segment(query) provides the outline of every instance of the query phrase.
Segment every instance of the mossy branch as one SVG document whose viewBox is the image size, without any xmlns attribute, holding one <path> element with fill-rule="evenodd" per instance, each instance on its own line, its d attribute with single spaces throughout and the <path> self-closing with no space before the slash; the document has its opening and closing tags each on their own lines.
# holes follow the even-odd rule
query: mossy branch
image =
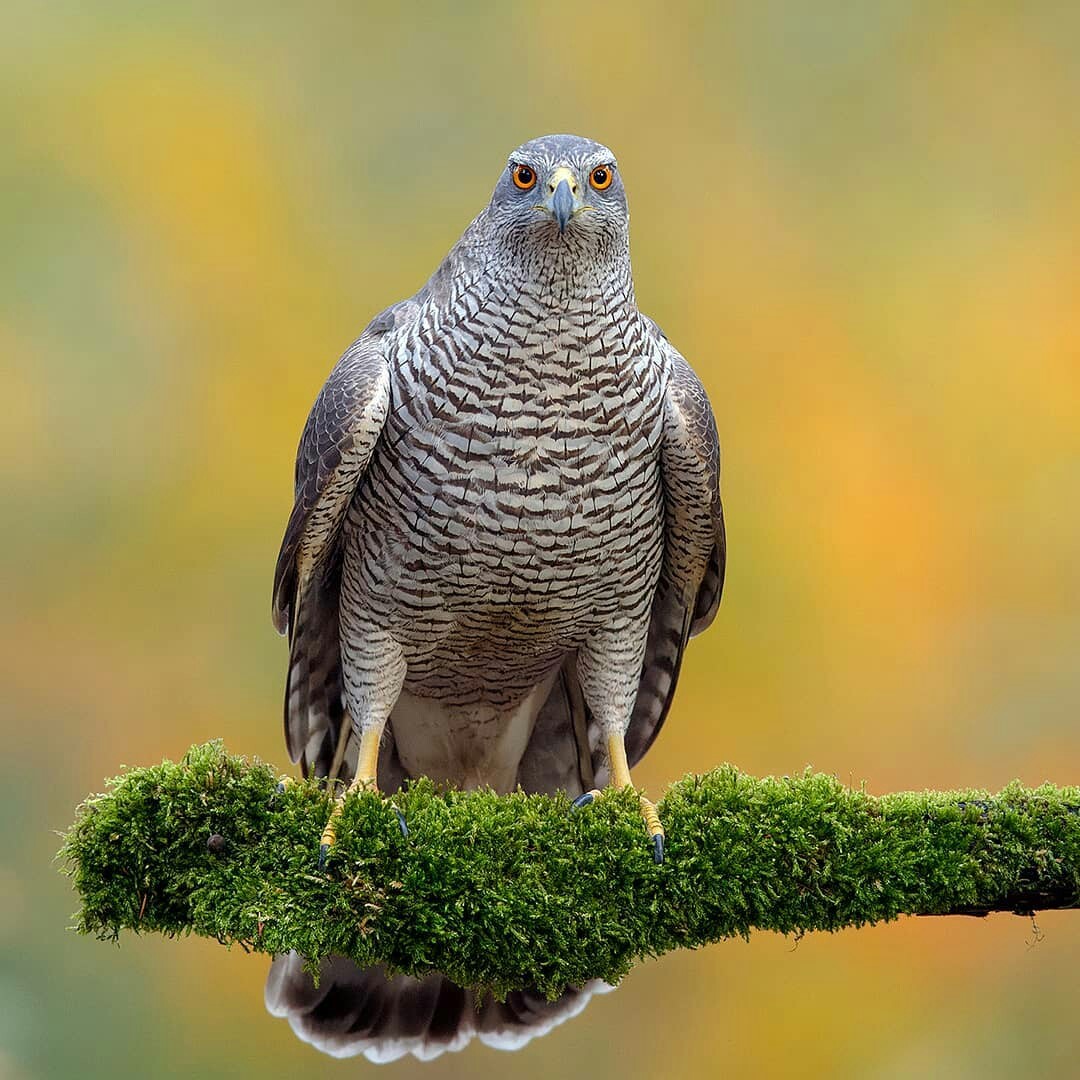
<svg viewBox="0 0 1080 1080">
<path fill-rule="evenodd" d="M 665 865 L 654 865 L 632 792 L 613 793 L 577 814 L 560 798 L 440 791 L 424 780 L 393 796 L 410 825 L 405 839 L 391 809 L 373 794 L 348 799 L 327 869 L 317 870 L 318 839 L 329 812 L 328 796 L 314 784 L 296 784 L 275 798 L 276 772 L 267 765 L 228 755 L 216 742 L 191 749 L 182 762 L 130 770 L 81 807 L 61 852 L 82 902 L 76 929 L 114 939 L 122 929 L 197 934 L 271 954 L 296 949 L 315 962 L 332 953 L 414 974 L 439 969 L 461 983 L 505 992 L 528 984 L 548 993 L 595 977 L 616 982 L 638 959 L 764 929 L 795 934 L 870 924 L 899 916 L 1027 912 L 1080 905 L 1080 788 L 1010 786 L 994 797 L 980 792 L 902 793 L 875 798 L 824 775 L 757 779 L 727 767 L 676 782 L 659 805 L 668 836 Z"/>
</svg>

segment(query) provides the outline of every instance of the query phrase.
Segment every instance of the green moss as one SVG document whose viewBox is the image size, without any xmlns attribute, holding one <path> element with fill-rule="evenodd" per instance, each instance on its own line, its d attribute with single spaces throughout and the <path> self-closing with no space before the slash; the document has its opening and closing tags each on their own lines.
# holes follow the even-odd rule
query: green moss
<svg viewBox="0 0 1080 1080">
<path fill-rule="evenodd" d="M 201 935 L 272 954 L 295 949 L 315 961 L 333 953 L 415 974 L 438 968 L 463 984 L 489 987 L 499 993 L 530 984 L 550 994 L 593 977 L 615 982 L 640 958 L 761 930 L 797 933 L 864 925 L 905 915 L 1023 911 L 1080 904 L 1080 789 L 1045 786 L 1032 790 L 1013 784 L 992 798 L 983 792 L 902 793 L 875 798 L 824 775 L 755 779 L 728 766 L 675 783 L 659 806 L 667 832 L 667 861 L 656 867 L 631 792 L 613 793 L 577 814 L 560 798 L 440 790 L 425 780 L 392 797 L 409 822 L 409 837 L 402 837 L 392 810 L 375 794 L 348 799 L 328 865 L 317 870 L 318 839 L 329 814 L 329 797 L 314 784 L 298 783 L 275 797 L 276 771 L 226 753 L 218 742 L 193 748 L 181 762 L 130 770 L 81 806 L 60 852 L 82 902 L 76 929 L 114 940 L 122 930 Z"/>
</svg>

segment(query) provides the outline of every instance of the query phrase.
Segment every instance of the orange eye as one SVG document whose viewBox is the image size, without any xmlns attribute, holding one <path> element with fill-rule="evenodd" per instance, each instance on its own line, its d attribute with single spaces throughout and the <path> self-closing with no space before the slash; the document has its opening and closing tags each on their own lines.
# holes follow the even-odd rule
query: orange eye
<svg viewBox="0 0 1080 1080">
<path fill-rule="evenodd" d="M 611 185 L 613 177 L 613 167 L 609 166 L 600 166 L 592 170 L 590 177 L 590 184 L 595 190 L 602 191 L 607 189 Z"/>
<path fill-rule="evenodd" d="M 514 164 L 511 170 L 514 183 L 520 190 L 529 190 L 535 186 L 537 181 L 536 175 L 533 169 L 526 165 Z"/>
</svg>

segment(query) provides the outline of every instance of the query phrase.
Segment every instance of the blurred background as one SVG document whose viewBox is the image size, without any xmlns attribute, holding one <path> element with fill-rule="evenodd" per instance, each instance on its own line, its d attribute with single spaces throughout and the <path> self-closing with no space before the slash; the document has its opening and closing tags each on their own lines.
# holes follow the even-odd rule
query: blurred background
<svg viewBox="0 0 1080 1080">
<path fill-rule="evenodd" d="M 728 590 L 714 629 L 690 648 L 673 716 L 635 777 L 651 790 L 726 760 L 758 774 L 821 769 L 873 790 L 1080 781 L 1080 6 L 1068 3 L 722 3 L 680 12 L 669 5 L 363 5 L 52 3 L 7 0 L 0 18 L 0 489 L 2 504 L 0 843 L 0 1079 L 86 1077 L 339 1077 L 375 1073 L 376 1066 L 323 1058 L 262 1010 L 265 959 L 203 941 L 125 937 L 118 948 L 66 932 L 76 900 L 51 858 L 78 802 L 126 764 L 150 764 L 208 738 L 286 766 L 279 710 L 286 651 L 269 622 L 271 572 L 290 501 L 294 449 L 309 407 L 334 360 L 376 311 L 416 290 L 485 201 L 512 147 L 538 133 L 572 130 L 613 146 L 631 196 L 638 299 L 701 373 L 719 418 L 730 548 Z M 382 1066 L 386 1077 L 818 1077 L 1066 1076 L 1075 1068 L 1080 915 L 1046 913 L 1034 927 L 1018 918 L 921 920 L 793 942 L 767 934 L 645 964 L 576 1020 L 512 1057 L 477 1045 L 435 1063 Z"/>
</svg>

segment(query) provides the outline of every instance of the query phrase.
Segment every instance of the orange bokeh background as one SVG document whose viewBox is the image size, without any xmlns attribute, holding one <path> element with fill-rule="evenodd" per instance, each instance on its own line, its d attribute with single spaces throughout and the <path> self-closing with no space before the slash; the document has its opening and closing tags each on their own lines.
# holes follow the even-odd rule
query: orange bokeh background
<svg viewBox="0 0 1080 1080">
<path fill-rule="evenodd" d="M 613 146 L 630 193 L 638 299 L 699 371 L 713 400 L 723 443 L 730 553 L 727 595 L 713 629 L 690 648 L 674 713 L 636 778 L 656 794 L 674 777 L 728 760 L 753 773 L 794 773 L 808 764 L 874 790 L 1080 781 L 1080 11 L 1068 5 L 726 4 L 682 9 L 641 4 L 373 9 L 344 5 L 43 5 L 14 0 L 0 16 L 0 482 L 3 499 L 0 812 L 0 1077 L 339 1077 L 375 1069 L 320 1057 L 262 1010 L 264 959 L 202 941 L 125 937 L 119 949 L 65 932 L 75 898 L 50 859 L 78 801 L 124 764 L 148 764 L 210 737 L 285 766 L 279 711 L 286 649 L 269 624 L 269 578 L 291 496 L 292 455 L 309 406 L 335 358 L 377 310 L 417 289 L 487 197 L 509 150 L 531 135 L 569 129 Z M 645 964 L 575 1021 L 512 1057 L 479 1046 L 434 1063 L 385 1066 L 390 1077 L 961 1077 L 1070 1075 L 1075 1068 L 1080 916 L 1048 912 L 1033 926 L 1015 918 L 921 920 L 793 942 L 767 934 Z"/>
</svg>

